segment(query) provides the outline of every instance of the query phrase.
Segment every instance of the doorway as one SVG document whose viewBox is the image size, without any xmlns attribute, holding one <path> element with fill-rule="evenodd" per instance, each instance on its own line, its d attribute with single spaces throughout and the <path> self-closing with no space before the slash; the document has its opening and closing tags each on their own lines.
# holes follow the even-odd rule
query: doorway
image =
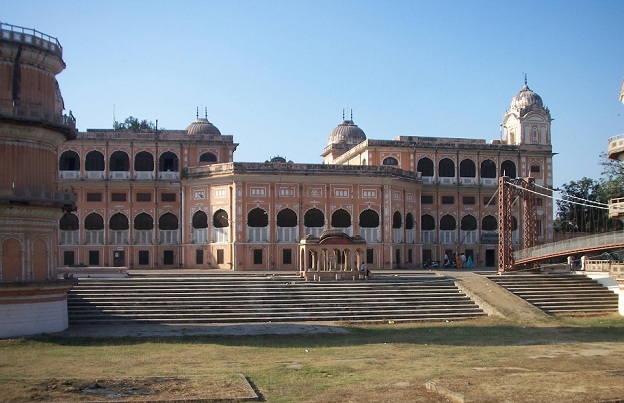
<svg viewBox="0 0 624 403">
<path fill-rule="evenodd" d="M 113 266 L 116 267 L 124 267 L 125 265 L 125 251 L 115 251 L 114 253 Z"/>
<path fill-rule="evenodd" d="M 496 254 L 495 250 L 486 250 L 485 253 L 485 266 L 488 267 L 492 267 L 496 266 Z"/>
</svg>

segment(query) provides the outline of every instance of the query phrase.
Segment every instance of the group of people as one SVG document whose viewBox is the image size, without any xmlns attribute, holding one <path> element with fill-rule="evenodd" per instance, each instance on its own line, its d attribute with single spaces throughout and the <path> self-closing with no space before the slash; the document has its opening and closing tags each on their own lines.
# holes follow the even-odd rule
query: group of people
<svg viewBox="0 0 624 403">
<path fill-rule="evenodd" d="M 454 259 L 456 268 L 469 269 L 473 269 L 474 265 L 473 260 L 471 255 L 467 257 L 464 253 L 459 254 L 455 254 Z M 451 261 L 447 253 L 445 253 L 444 258 L 444 267 L 451 267 Z"/>
</svg>

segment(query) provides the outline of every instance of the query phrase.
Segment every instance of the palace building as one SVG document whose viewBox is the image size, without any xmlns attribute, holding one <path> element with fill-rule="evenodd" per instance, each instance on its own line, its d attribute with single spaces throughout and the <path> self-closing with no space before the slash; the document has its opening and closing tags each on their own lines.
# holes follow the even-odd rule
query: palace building
<svg viewBox="0 0 624 403">
<path fill-rule="evenodd" d="M 279 156 L 265 162 L 235 162 L 236 144 L 232 135 L 225 135 L 206 117 L 198 117 L 185 130 L 146 130 L 140 131 L 86 130 L 58 147 L 58 189 L 76 195 L 77 211 L 68 211 L 58 222 L 58 266 L 121 266 L 133 269 L 174 268 L 253 270 L 299 270 L 304 259 L 298 253 L 300 241 L 332 229 L 365 240 L 365 261 L 371 269 L 421 268 L 424 262 L 464 253 L 481 266 L 497 266 L 498 224 L 497 188 L 499 176 L 534 178 L 537 185 L 553 187 L 551 117 L 540 96 L 529 88 L 526 83 L 514 97 L 503 119 L 500 138 L 488 141 L 480 139 L 401 136 L 391 139 L 370 139 L 351 119 L 345 119 L 331 131 L 320 164 L 293 163 Z M 536 197 L 538 243 L 553 241 L 552 200 Z M 512 205 L 514 242 L 519 246 L 522 222 L 520 200 Z"/>
</svg>

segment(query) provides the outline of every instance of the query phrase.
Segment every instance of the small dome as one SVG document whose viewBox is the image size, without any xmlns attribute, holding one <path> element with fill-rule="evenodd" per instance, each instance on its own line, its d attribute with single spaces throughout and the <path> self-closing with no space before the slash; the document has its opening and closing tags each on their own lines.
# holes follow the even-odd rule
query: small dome
<svg viewBox="0 0 624 403">
<path fill-rule="evenodd" d="M 358 127 L 352 120 L 343 120 L 343 122 L 333 129 L 329 137 L 329 144 L 338 143 L 346 143 L 351 145 L 355 145 L 360 143 L 366 140 L 366 136 L 363 130 Z"/>
<path fill-rule="evenodd" d="M 519 110 L 535 106 L 542 108 L 544 107 L 542 99 L 539 95 L 531 90 L 525 82 L 525 84 L 521 91 L 512 99 L 510 107 Z"/>
<path fill-rule="evenodd" d="M 207 118 L 197 118 L 196 121 L 189 125 L 186 129 L 189 135 L 195 134 L 208 135 L 221 135 L 219 129 L 211 123 L 209 122 Z"/>
</svg>

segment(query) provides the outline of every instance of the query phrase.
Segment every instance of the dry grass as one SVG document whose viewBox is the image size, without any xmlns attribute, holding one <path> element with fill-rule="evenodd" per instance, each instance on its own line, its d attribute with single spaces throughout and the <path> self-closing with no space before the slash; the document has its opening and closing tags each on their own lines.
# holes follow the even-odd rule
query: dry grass
<svg viewBox="0 0 624 403">
<path fill-rule="evenodd" d="M 143 392 L 160 384 L 163 391 L 122 398 L 150 400 L 175 398 L 226 400 L 243 395 L 237 373 L 250 379 L 264 398 L 271 402 L 345 402 L 448 401 L 446 397 L 425 389 L 426 382 L 454 392 L 466 401 L 491 402 L 585 402 L 624 398 L 624 319 L 616 315 L 602 318 L 552 318 L 538 326 L 528 326 L 490 318 L 458 323 L 370 325 L 352 326 L 347 334 L 323 334 L 222 337 L 72 339 L 48 336 L 0 341 L 0 387 L 4 401 L 86 401 L 88 396 L 80 391 L 96 383 L 101 387 L 119 388 L 123 385 Z M 98 400 L 120 401 L 105 396 L 97 395 Z"/>
</svg>

